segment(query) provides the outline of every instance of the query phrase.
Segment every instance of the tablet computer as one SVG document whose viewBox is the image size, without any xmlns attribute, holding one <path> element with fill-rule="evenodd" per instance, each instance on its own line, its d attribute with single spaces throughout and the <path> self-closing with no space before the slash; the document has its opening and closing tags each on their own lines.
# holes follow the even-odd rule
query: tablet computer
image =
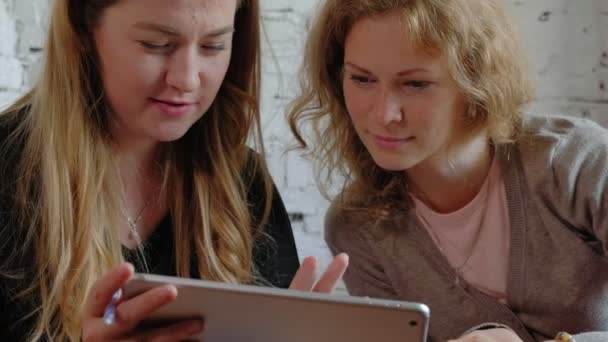
<svg viewBox="0 0 608 342">
<path fill-rule="evenodd" d="M 156 311 L 146 322 L 154 324 L 194 317 L 204 317 L 205 329 L 198 338 L 205 342 L 311 342 L 337 342 L 341 341 L 356 342 L 380 341 L 387 342 L 426 342 L 429 319 L 429 309 L 425 304 L 331 294 L 324 294 L 248 285 L 238 285 L 209 281 L 144 274 L 137 274 L 123 289 L 124 298 L 130 298 L 151 288 L 166 284 L 174 284 L 178 290 L 177 299 Z"/>
</svg>

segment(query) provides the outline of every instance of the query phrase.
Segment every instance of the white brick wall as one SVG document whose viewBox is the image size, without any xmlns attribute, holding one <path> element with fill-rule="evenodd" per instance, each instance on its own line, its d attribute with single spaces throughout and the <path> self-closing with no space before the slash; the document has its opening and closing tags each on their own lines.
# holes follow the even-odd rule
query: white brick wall
<svg viewBox="0 0 608 342">
<path fill-rule="evenodd" d="M 23 67 L 21 63 L 16 57 L 16 53 L 17 36 L 15 28 L 15 23 L 12 14 L 8 14 L 11 8 L 8 2 L 4 0 L 0 2 L 0 106 L 10 101 L 17 95 L 23 84 Z"/>
<path fill-rule="evenodd" d="M 588 116 L 608 126 L 608 0 L 509 0 L 508 2 L 525 37 L 531 59 L 531 73 L 538 86 L 538 96 L 529 110 L 539 112 L 560 112 Z M 294 228 L 301 256 L 312 255 L 320 256 L 324 265 L 330 258 L 322 239 L 322 222 L 327 203 L 317 192 L 309 164 L 292 152 L 284 154 L 285 146 L 291 142 L 291 137 L 284 120 L 284 108 L 296 89 L 295 76 L 308 19 L 318 0 L 262 0 L 264 21 L 271 48 L 265 46 L 264 53 L 263 124 L 271 170 L 289 211 L 294 215 Z M 0 0 L 0 107 L 6 105 L 27 87 L 35 70 L 44 38 L 48 0 Z"/>
</svg>

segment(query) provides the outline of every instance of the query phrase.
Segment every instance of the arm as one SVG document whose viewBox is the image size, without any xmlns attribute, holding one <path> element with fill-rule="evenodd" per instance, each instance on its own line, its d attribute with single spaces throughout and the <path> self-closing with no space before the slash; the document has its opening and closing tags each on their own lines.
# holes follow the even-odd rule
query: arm
<svg viewBox="0 0 608 342">
<path fill-rule="evenodd" d="M 262 236 L 255 241 L 254 254 L 256 265 L 263 278 L 271 282 L 274 287 L 288 288 L 300 265 L 292 229 L 287 212 L 280 196 L 275 186 L 273 184 L 273 194 L 271 210 L 264 231 L 266 235 Z"/>
<path fill-rule="evenodd" d="M 541 190 L 546 198 L 550 199 L 554 206 L 553 210 L 560 215 L 588 242 L 593 245 L 594 241 L 598 249 L 602 251 L 604 255 L 608 255 L 608 131 L 596 124 L 588 121 L 571 130 L 559 143 L 555 149 L 551 159 L 551 173 Z"/>
<path fill-rule="evenodd" d="M 356 296 L 366 296 L 387 299 L 400 299 L 391 285 L 389 280 L 377 258 L 371 245 L 371 236 L 366 234 L 368 229 L 372 229 L 372 225 L 366 220 L 365 214 L 339 209 L 340 201 L 335 201 L 326 213 L 325 222 L 325 239 L 331 251 L 334 255 L 341 253 L 346 253 L 350 256 L 349 266 L 344 276 L 344 280 L 349 293 Z"/>
<path fill-rule="evenodd" d="M 260 231 L 254 230 L 253 258 L 258 274 L 262 279 L 254 279 L 255 282 L 282 288 L 288 288 L 300 265 L 293 233 L 288 214 L 278 191 L 272 180 L 268 178 L 272 187 L 272 195 L 270 211 L 266 222 Z M 264 214 L 265 192 L 263 172 L 258 163 L 261 157 L 254 152 L 250 150 L 249 159 L 244 171 L 244 180 L 248 186 L 247 199 L 249 204 L 253 227 L 258 228 Z"/>
<path fill-rule="evenodd" d="M 551 210 L 567 224 L 579 237 L 600 254 L 608 256 L 608 130 L 590 121 L 585 120 L 578 123 L 563 136 L 554 150 L 550 160 L 550 171 L 539 188 L 541 195 L 546 198 Z M 608 341 L 608 332 L 588 332 L 572 336 L 578 342 Z"/>
</svg>

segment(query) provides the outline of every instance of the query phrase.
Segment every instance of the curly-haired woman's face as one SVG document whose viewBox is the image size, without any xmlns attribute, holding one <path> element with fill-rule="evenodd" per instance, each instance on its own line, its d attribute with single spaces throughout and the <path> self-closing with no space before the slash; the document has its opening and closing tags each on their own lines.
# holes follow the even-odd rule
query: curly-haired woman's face
<svg viewBox="0 0 608 342">
<path fill-rule="evenodd" d="M 407 170 L 444 157 L 445 148 L 457 139 L 461 132 L 461 119 L 466 109 L 465 102 L 457 86 L 450 76 L 445 58 L 429 54 L 411 44 L 411 40 L 398 14 L 389 14 L 384 16 L 363 18 L 356 22 L 347 36 L 345 44 L 343 91 L 348 112 L 355 130 L 374 160 L 381 168 L 394 171 Z"/>
<path fill-rule="evenodd" d="M 105 10 L 94 33 L 95 46 L 99 57 L 101 76 L 107 101 L 111 110 L 111 123 L 112 135 L 122 144 L 144 139 L 153 142 L 174 140 L 179 138 L 209 109 L 219 90 L 229 66 L 232 48 L 232 37 L 237 0 L 123 0 Z"/>
</svg>

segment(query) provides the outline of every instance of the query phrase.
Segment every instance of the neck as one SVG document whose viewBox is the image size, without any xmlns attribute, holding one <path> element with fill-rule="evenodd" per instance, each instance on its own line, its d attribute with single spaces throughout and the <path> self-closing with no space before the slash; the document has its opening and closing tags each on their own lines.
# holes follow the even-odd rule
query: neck
<svg viewBox="0 0 608 342">
<path fill-rule="evenodd" d="M 121 243 L 128 248 L 135 248 L 139 240 L 146 240 L 166 213 L 166 204 L 162 194 L 162 172 L 158 165 L 159 143 L 136 141 L 132 138 L 127 144 L 120 140 L 120 145 L 115 139 L 114 152 L 117 158 L 118 175 L 120 182 L 116 185 L 120 186 L 121 206 L 125 220 L 119 231 Z M 129 219 L 135 224 L 136 238 L 130 227 Z"/>
<path fill-rule="evenodd" d="M 156 165 L 157 165 L 159 145 L 158 143 L 150 142 L 139 142 L 141 143 L 117 144 L 114 146 L 114 150 L 118 158 L 118 163 L 120 174 L 124 176 L 131 174 L 139 174 L 142 176 L 149 176 L 152 171 L 157 169 Z"/>
<path fill-rule="evenodd" d="M 139 208 L 141 203 L 160 188 L 161 176 L 161 171 L 158 165 L 158 160 L 160 143 L 152 140 L 134 139 L 115 139 L 113 149 L 117 159 L 118 175 L 120 178 L 124 199 L 127 203 L 128 210 L 132 209 L 129 207 Z"/>
<path fill-rule="evenodd" d="M 435 211 L 442 213 L 447 213 L 455 211 L 463 207 L 477 195 L 486 179 L 492 162 L 492 150 L 485 131 L 479 134 L 467 139 L 461 143 L 445 149 L 432 158 L 406 171 L 410 186 L 410 190 L 420 200 Z"/>
<path fill-rule="evenodd" d="M 122 127 L 120 123 L 116 121 L 112 121 L 111 131 L 114 143 L 113 148 L 115 156 L 117 156 L 119 171 L 125 180 L 131 178 L 129 175 L 150 176 L 150 171 L 156 169 L 155 165 L 157 160 L 160 143 L 152 139 L 139 136 L 132 134 Z"/>
</svg>

